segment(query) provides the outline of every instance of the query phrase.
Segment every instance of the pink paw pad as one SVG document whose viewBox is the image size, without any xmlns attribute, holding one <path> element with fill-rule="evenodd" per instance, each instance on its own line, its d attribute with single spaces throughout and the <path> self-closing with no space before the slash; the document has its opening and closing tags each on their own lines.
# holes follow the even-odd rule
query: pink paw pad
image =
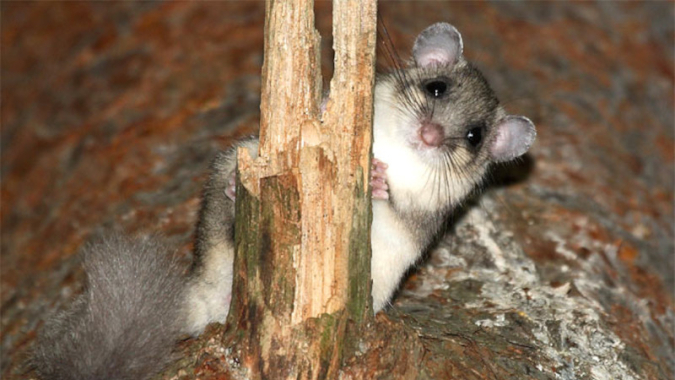
<svg viewBox="0 0 675 380">
<path fill-rule="evenodd" d="M 371 169 L 371 178 L 372 198 L 384 200 L 389 199 L 388 189 L 386 170 L 389 166 L 387 164 L 373 157 Z"/>
</svg>

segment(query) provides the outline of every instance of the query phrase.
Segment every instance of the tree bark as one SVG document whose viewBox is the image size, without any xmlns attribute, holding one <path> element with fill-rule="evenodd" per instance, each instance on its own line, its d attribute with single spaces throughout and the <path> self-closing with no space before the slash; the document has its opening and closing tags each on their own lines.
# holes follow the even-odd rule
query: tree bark
<svg viewBox="0 0 675 380">
<path fill-rule="evenodd" d="M 361 323 L 372 316 L 370 293 L 370 220 L 369 173 L 372 130 L 375 39 L 376 31 L 376 2 L 335 0 L 334 5 L 335 74 L 331 82 L 332 95 L 321 113 L 321 85 L 318 32 L 314 28 L 313 1 L 267 1 L 266 5 L 265 37 L 259 154 L 254 160 L 246 150 L 240 150 L 238 166 L 235 276 L 233 292 L 233 304 L 228 323 L 234 328 L 241 357 L 254 378 L 334 378 L 339 369 L 344 351 L 354 346 L 346 328 L 350 321 Z"/>
</svg>

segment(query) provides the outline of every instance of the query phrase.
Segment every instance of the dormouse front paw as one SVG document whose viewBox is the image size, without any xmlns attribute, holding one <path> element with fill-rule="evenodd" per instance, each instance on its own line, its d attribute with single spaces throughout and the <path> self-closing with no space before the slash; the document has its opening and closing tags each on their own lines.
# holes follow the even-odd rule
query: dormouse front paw
<svg viewBox="0 0 675 380">
<path fill-rule="evenodd" d="M 375 199 L 385 200 L 389 199 L 388 187 L 387 180 L 386 170 L 389 166 L 387 164 L 373 157 L 371 171 L 371 178 L 372 198 Z"/>
<path fill-rule="evenodd" d="M 226 195 L 234 202 L 236 197 L 236 173 L 234 170 L 230 175 L 228 179 L 228 184 L 225 190 Z"/>
</svg>

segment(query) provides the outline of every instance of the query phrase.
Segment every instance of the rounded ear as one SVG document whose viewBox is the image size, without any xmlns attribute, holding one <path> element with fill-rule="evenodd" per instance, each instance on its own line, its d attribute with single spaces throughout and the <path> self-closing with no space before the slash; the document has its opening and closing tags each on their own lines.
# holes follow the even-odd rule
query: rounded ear
<svg viewBox="0 0 675 380">
<path fill-rule="evenodd" d="M 507 116 L 498 122 L 494 128 L 496 135 L 489 147 L 490 154 L 494 162 L 502 162 L 511 160 L 526 153 L 536 138 L 536 130 L 534 125 L 528 118 L 521 116 Z"/>
<path fill-rule="evenodd" d="M 415 42 L 413 48 L 413 57 L 418 66 L 422 67 L 454 65 L 462 54 L 463 48 L 463 44 L 461 35 L 456 28 L 449 24 L 445 23 L 437 23 L 430 26 L 420 33 Z"/>
</svg>

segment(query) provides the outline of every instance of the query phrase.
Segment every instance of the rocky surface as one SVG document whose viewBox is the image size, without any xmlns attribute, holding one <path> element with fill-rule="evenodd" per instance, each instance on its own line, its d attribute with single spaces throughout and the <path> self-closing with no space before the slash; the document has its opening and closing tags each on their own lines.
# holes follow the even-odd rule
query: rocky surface
<svg viewBox="0 0 675 380">
<path fill-rule="evenodd" d="M 411 276 L 387 316 L 378 316 L 378 332 L 397 325 L 398 333 L 364 346 L 363 356 L 344 371 L 345 378 L 357 378 L 359 364 L 370 363 L 374 374 L 384 378 L 539 379 L 668 379 L 675 373 L 674 242 L 675 138 L 673 128 L 674 4 L 666 2 L 574 3 L 522 2 L 399 2 L 381 4 L 381 13 L 398 51 L 405 56 L 416 33 L 434 21 L 451 21 L 464 35 L 465 54 L 482 69 L 510 112 L 527 115 L 537 124 L 539 135 L 531 154 L 518 164 L 498 167 L 485 194 L 459 212 L 449 234 Z M 215 151 L 257 129 L 264 6 L 257 2 L 103 2 L 5 2 L 1 3 L 1 113 L 2 183 L 0 372 L 3 378 L 26 378 L 21 363 L 47 313 L 64 306 L 81 288 L 83 277 L 76 254 L 82 243 L 97 230 L 114 228 L 141 234 L 162 233 L 186 264 L 190 262 L 191 238 L 206 168 Z M 168 371 L 166 378 L 228 378 L 240 374 L 238 361 L 216 343 L 223 331 L 214 327 L 201 339 L 181 343 L 184 358 Z M 330 29 L 329 5 L 318 3 L 317 20 L 324 37 Z M 387 354 L 397 345 L 411 348 L 391 373 Z M 403 365 L 420 363 L 416 372 Z"/>
</svg>

